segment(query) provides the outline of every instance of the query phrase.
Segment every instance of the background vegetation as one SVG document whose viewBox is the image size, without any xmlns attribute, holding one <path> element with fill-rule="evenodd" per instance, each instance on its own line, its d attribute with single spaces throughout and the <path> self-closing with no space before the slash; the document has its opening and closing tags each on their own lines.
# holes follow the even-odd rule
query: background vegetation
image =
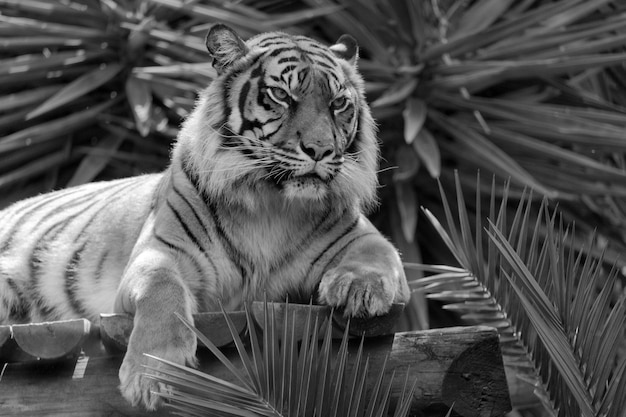
<svg viewBox="0 0 626 417">
<path fill-rule="evenodd" d="M 360 69 L 367 81 L 367 93 L 379 124 L 384 157 L 381 168 L 381 208 L 372 218 L 402 250 L 412 279 L 418 280 L 425 269 L 435 277 L 415 282 L 417 300 L 409 310 L 406 327 L 429 325 L 420 297 L 425 294 L 449 311 L 461 311 L 463 320 L 494 323 L 515 347 L 507 351 L 511 373 L 540 386 L 540 397 L 561 415 L 624 415 L 624 278 L 626 235 L 626 79 L 625 75 L 626 3 L 612 0 L 332 0 L 262 1 L 188 0 L 0 0 L 0 208 L 18 199 L 49 190 L 87 182 L 162 170 L 167 164 L 170 145 L 179 124 L 193 106 L 196 91 L 210 83 L 215 75 L 204 47 L 204 34 L 215 21 L 232 25 L 244 38 L 259 32 L 276 29 L 308 35 L 331 43 L 343 33 L 354 35 L 361 47 Z M 432 308 L 430 324 L 461 320 Z M 591 313 L 582 318 L 569 314 L 582 307 Z M 545 343 L 558 338 L 560 346 Z M 549 324 L 536 321 L 549 316 Z"/>
</svg>

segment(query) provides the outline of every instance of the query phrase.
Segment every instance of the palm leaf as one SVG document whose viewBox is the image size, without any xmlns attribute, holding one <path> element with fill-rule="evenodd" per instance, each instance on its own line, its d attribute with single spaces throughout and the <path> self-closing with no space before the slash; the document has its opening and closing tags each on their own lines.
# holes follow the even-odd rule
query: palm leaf
<svg viewBox="0 0 626 417">
<path fill-rule="evenodd" d="M 348 367 L 348 329 L 345 330 L 338 351 L 332 345 L 332 322 L 328 319 L 322 328 L 323 336 L 320 345 L 318 333 L 320 325 L 309 309 L 304 325 L 306 335 L 298 348 L 297 327 L 295 311 L 286 308 L 285 321 L 279 325 L 272 305 L 265 302 L 263 313 L 263 334 L 261 338 L 256 337 L 255 323 L 251 313 L 247 310 L 249 330 L 249 349 L 245 345 L 225 313 L 242 366 L 243 372 L 189 323 L 181 319 L 215 355 L 217 359 L 235 375 L 240 385 L 231 383 L 190 368 L 157 358 L 160 366 L 149 368 L 149 376 L 172 387 L 168 392 L 159 394 L 168 401 L 167 406 L 186 415 L 204 415 L 208 413 L 227 416 L 303 416 L 320 417 L 325 416 L 382 417 L 387 415 L 391 394 L 391 388 L 394 376 L 387 378 L 384 365 L 377 375 L 371 376 L 367 360 L 363 361 L 363 339 L 355 358 L 351 358 L 352 367 Z M 410 384 L 407 377 L 393 417 L 408 416 L 415 386 Z M 371 391 L 366 389 L 366 382 L 372 386 Z"/>
<path fill-rule="evenodd" d="M 626 357 L 620 357 L 618 350 L 626 340 L 626 293 L 611 301 L 617 274 L 615 269 L 606 274 L 603 260 L 586 251 L 572 250 L 575 231 L 557 220 L 556 212 L 550 212 L 545 199 L 537 210 L 533 206 L 531 193 L 524 194 L 511 217 L 508 211 L 507 186 L 500 204 L 496 202 L 494 184 L 490 201 L 488 230 L 482 229 L 480 194 L 476 194 L 478 213 L 472 229 L 459 179 L 457 175 L 456 203 L 458 211 L 455 217 L 442 189 L 442 197 L 447 225 L 443 226 L 432 213 L 426 211 L 427 216 L 459 263 L 460 267 L 406 265 L 436 273 L 432 276 L 413 282 L 413 287 L 425 290 L 431 298 L 446 301 L 446 308 L 459 312 L 465 320 L 492 325 L 500 330 L 506 364 L 523 378 L 542 383 L 560 416 L 621 415 L 624 394 L 623 369 Z M 487 251 L 479 250 L 485 244 Z"/>
</svg>

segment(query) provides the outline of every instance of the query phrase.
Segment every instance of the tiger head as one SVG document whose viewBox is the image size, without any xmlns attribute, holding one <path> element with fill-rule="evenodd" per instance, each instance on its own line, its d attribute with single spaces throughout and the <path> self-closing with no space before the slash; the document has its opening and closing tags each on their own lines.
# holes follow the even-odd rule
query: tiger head
<svg viewBox="0 0 626 417">
<path fill-rule="evenodd" d="M 363 81 L 357 70 L 358 46 L 352 37 L 343 34 L 334 46 L 327 47 L 308 37 L 272 32 L 255 36 L 245 42 L 229 27 L 217 24 L 209 32 L 206 43 L 218 76 L 201 95 L 195 110 L 184 124 L 179 140 L 187 144 L 183 163 L 197 173 L 204 192 L 218 196 L 232 203 L 241 203 L 253 207 L 264 198 L 276 199 L 277 194 L 290 204 L 299 202 L 308 206 L 325 205 L 359 205 L 365 209 L 375 201 L 378 147 L 373 119 L 364 98 Z"/>
</svg>

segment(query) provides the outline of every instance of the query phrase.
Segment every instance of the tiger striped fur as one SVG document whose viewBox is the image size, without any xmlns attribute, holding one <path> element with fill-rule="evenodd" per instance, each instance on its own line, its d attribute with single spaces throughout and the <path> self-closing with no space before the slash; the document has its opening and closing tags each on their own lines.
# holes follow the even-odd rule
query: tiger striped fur
<svg viewBox="0 0 626 417">
<path fill-rule="evenodd" d="M 375 202 L 378 149 L 374 123 L 364 97 L 362 80 L 356 69 L 358 47 L 351 37 L 343 35 L 335 46 L 327 47 L 306 37 L 275 32 L 258 35 L 245 42 L 231 29 L 219 24 L 210 30 L 206 43 L 218 76 L 200 95 L 196 107 L 182 126 L 168 167 L 163 173 L 89 184 L 50 193 L 16 203 L 0 213 L 0 322 L 28 322 L 83 317 L 95 320 L 103 312 L 125 312 L 134 315 L 134 326 L 120 371 L 121 393 L 133 404 L 155 409 L 160 398 L 152 392 L 166 389 L 143 375 L 148 353 L 179 363 L 194 364 L 196 338 L 175 316 L 175 311 L 190 320 L 194 312 L 241 308 L 245 301 L 266 298 L 270 300 L 308 300 L 315 293 L 319 302 L 344 309 L 346 316 L 385 314 L 393 302 L 406 302 L 410 295 L 398 253 L 362 214 Z"/>
</svg>

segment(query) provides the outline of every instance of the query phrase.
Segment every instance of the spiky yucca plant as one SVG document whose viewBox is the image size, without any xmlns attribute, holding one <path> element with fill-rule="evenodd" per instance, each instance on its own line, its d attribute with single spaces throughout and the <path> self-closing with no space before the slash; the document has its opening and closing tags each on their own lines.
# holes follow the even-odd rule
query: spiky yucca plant
<svg viewBox="0 0 626 417">
<path fill-rule="evenodd" d="M 313 318 L 310 308 L 304 323 L 297 323 L 295 309 L 285 306 L 284 322 L 279 323 L 270 304 L 265 303 L 263 314 L 263 335 L 260 339 L 256 334 L 255 323 L 250 311 L 246 309 L 248 328 L 248 343 L 244 344 L 236 328 L 224 311 L 224 316 L 228 324 L 242 364 L 243 369 L 239 369 L 207 338 L 183 318 L 179 317 L 198 337 L 236 378 L 239 384 L 234 384 L 190 368 L 157 358 L 163 367 L 151 369 L 150 377 L 171 387 L 170 392 L 159 394 L 168 401 L 167 406 L 185 415 L 202 416 L 332 417 L 346 416 L 357 417 L 406 417 L 410 409 L 416 382 L 408 380 L 408 371 L 406 376 L 403 391 L 399 393 L 392 393 L 391 389 L 395 371 L 388 379 L 385 374 L 385 364 L 372 376 L 368 358 L 363 358 L 363 338 L 355 357 L 351 359 L 352 366 L 348 368 L 348 327 L 344 332 L 340 347 L 333 353 L 332 321 L 328 319 L 323 323 L 318 323 L 318 317 Z M 395 411 L 390 414 L 389 407 L 392 394 L 396 399 Z M 304 335 L 301 341 L 296 338 L 299 333 Z M 304 332 L 300 332 L 300 326 L 304 326 Z"/>
<path fill-rule="evenodd" d="M 543 401 L 557 415 L 564 417 L 577 416 L 599 416 L 622 417 L 626 415 L 626 356 L 618 349 L 626 347 L 626 293 L 613 299 L 617 270 L 604 268 L 602 256 L 596 257 L 587 250 L 574 250 L 577 237 L 575 226 L 565 224 L 557 211 L 551 211 L 545 200 L 536 208 L 530 191 L 522 196 L 513 216 L 508 216 L 508 185 L 503 187 L 504 197 L 498 202 L 495 197 L 495 184 L 492 184 L 492 197 L 485 212 L 489 224 L 483 223 L 481 194 L 477 193 L 475 201 L 478 216 L 471 222 L 457 175 L 456 210 L 451 205 L 442 189 L 446 227 L 426 209 L 426 214 L 455 258 L 459 266 L 408 265 L 415 268 L 435 272 L 432 276 L 414 282 L 413 286 L 429 293 L 431 297 L 444 302 L 446 308 L 462 313 L 464 319 L 491 325 L 499 329 L 505 362 L 518 377 L 534 381 L 539 389 L 544 389 Z"/>
</svg>

